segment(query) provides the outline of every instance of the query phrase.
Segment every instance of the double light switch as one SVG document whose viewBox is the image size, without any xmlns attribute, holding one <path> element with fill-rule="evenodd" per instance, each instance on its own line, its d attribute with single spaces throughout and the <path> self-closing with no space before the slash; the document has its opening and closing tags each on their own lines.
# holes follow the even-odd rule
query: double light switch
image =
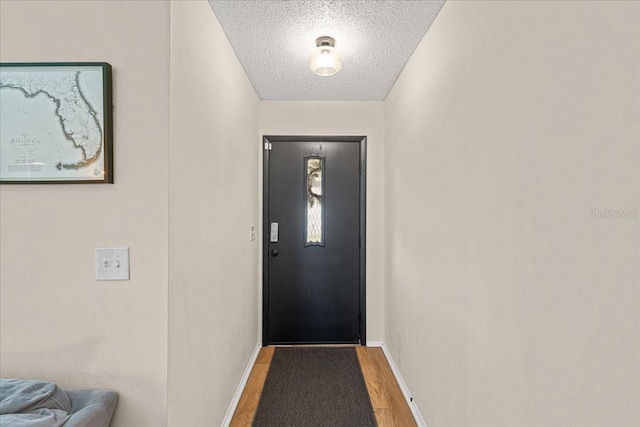
<svg viewBox="0 0 640 427">
<path fill-rule="evenodd" d="M 100 248 L 96 249 L 96 280 L 129 280 L 129 247 L 123 248 Z"/>
</svg>

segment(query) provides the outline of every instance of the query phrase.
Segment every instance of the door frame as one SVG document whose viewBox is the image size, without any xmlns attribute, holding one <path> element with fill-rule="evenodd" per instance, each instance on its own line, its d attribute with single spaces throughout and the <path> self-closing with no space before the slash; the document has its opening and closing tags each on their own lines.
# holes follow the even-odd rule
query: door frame
<svg viewBox="0 0 640 427">
<path fill-rule="evenodd" d="M 269 159 L 271 143 L 276 142 L 349 142 L 359 144 L 360 161 L 359 196 L 360 219 L 359 230 L 359 304 L 360 308 L 359 315 L 359 325 L 360 345 L 366 346 L 366 175 L 366 136 L 306 136 L 263 135 L 263 218 L 262 231 L 263 241 L 262 250 L 263 272 L 262 325 L 262 346 L 269 346 L 269 322 L 268 318 L 269 296 L 269 171 Z"/>
</svg>

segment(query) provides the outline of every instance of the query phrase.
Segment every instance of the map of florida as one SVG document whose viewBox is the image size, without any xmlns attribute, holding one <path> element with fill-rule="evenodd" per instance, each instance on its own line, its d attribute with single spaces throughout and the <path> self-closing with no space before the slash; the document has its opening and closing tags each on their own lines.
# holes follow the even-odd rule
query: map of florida
<svg viewBox="0 0 640 427">
<path fill-rule="evenodd" d="M 26 97 L 32 98 L 41 93 L 50 98 L 56 105 L 56 114 L 66 139 L 70 141 L 78 148 L 82 150 L 83 159 L 75 163 L 57 163 L 57 169 L 79 169 L 91 164 L 99 157 L 102 147 L 102 131 L 96 113 L 86 99 L 79 85 L 79 79 L 80 71 L 59 73 L 1 73 L 0 78 L 0 88 L 13 88 L 22 91 Z"/>
</svg>

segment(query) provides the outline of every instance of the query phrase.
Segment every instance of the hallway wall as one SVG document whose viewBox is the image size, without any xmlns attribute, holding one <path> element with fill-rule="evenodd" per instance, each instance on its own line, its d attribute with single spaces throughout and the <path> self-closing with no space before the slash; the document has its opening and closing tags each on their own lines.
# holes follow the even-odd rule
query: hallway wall
<svg viewBox="0 0 640 427">
<path fill-rule="evenodd" d="M 428 426 L 630 426 L 640 424 L 639 362 L 640 212 L 640 3 L 633 2 L 447 2 L 384 102 L 386 231 L 385 340 Z"/>
<path fill-rule="evenodd" d="M 258 341 L 258 240 L 249 241 L 249 225 L 259 226 L 258 218 L 259 100 L 208 3 L 179 1 L 171 3 L 171 73 L 169 231 L 169 285 L 168 426 L 211 426 L 220 424 Z"/>
<path fill-rule="evenodd" d="M 384 252 L 383 242 L 384 232 L 384 187 L 383 102 L 264 101 L 260 102 L 260 135 L 367 135 L 367 297 L 367 341 L 383 341 L 383 298 Z M 260 188 L 262 188 L 262 163 L 260 163 Z"/>
</svg>

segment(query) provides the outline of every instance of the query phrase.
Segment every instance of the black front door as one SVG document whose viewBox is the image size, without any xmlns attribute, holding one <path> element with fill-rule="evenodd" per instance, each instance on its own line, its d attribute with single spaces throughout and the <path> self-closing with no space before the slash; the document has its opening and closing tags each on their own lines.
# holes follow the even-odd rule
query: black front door
<svg viewBox="0 0 640 427">
<path fill-rule="evenodd" d="M 285 137 L 265 137 L 265 208 L 263 344 L 346 343 L 360 343 L 364 301 L 364 261 L 362 231 L 364 227 L 364 180 L 361 174 L 364 152 L 364 138 L 326 138 L 320 139 Z"/>
</svg>

